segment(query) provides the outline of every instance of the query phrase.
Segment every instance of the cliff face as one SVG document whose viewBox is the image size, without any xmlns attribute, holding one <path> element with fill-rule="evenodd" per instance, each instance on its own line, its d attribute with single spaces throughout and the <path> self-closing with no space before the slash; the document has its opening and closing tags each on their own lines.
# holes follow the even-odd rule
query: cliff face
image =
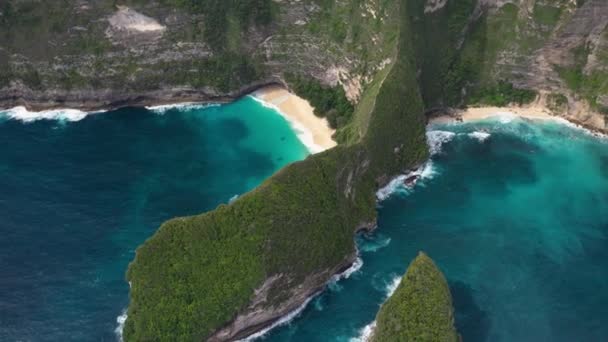
<svg viewBox="0 0 608 342">
<path fill-rule="evenodd" d="M 68 107 L 91 110 L 122 106 L 182 101 L 222 102 L 231 100 L 269 83 L 290 84 L 294 77 L 313 79 L 324 85 L 343 88 L 350 101 L 357 103 L 365 89 L 370 88 L 376 75 L 394 60 L 398 21 L 395 16 L 398 1 L 315 0 L 187 1 L 170 0 L 68 1 L 6 0 L 0 6 L 0 108 L 24 105 L 33 109 Z M 596 128 L 606 129 L 605 115 L 608 109 L 608 3 L 602 0 L 411 0 L 406 2 L 410 10 L 415 41 L 411 47 L 420 63 L 418 75 L 427 108 L 440 108 L 480 103 L 478 93 L 488 94 L 499 80 L 539 93 L 538 104 L 548 107 L 556 113 Z"/>
<path fill-rule="evenodd" d="M 425 5 L 411 1 L 409 5 L 414 13 L 418 13 L 413 21 L 418 37 L 416 48 L 422 61 L 420 82 L 424 88 L 425 101 L 429 107 L 457 106 L 463 104 L 480 104 L 502 96 L 494 88 L 499 81 L 511 83 L 516 87 L 535 91 L 539 95 L 536 101 L 558 114 L 599 129 L 606 129 L 605 115 L 608 111 L 606 104 L 608 93 L 608 2 L 601 0 L 576 1 L 560 0 L 472 0 L 436 2 L 428 0 Z"/>
<path fill-rule="evenodd" d="M 316 92 L 318 84 L 341 89 L 356 107 L 338 131 L 342 145 L 289 166 L 234 203 L 198 216 L 171 220 L 139 248 L 127 275 L 131 285 L 131 300 L 124 335 L 126 340 L 233 340 L 266 327 L 301 304 L 356 258 L 353 234 L 357 229 L 374 227 L 376 217 L 374 192 L 393 176 L 425 160 L 428 155 L 424 135 L 426 110 L 464 105 L 525 102 L 536 97 L 562 115 L 574 117 L 597 128 L 606 128 L 602 115 L 608 101 L 606 6 L 605 0 L 335 0 L 208 0 L 194 1 L 172 0 L 74 0 L 56 1 L 10 0 L 0 3 L 0 108 L 23 104 L 33 108 L 66 107 L 94 109 L 127 105 L 182 101 L 228 101 L 265 84 L 276 82 L 308 86 Z"/>
<path fill-rule="evenodd" d="M 259 0 L 245 2 L 208 0 L 193 2 L 171 0 L 67 1 L 8 0 L 0 3 L 0 108 L 23 104 L 31 108 L 66 107 L 96 109 L 125 105 L 189 100 L 208 101 L 227 100 L 243 94 L 260 85 L 275 82 L 282 83 L 288 73 L 316 79 L 329 86 L 342 86 L 353 101 L 360 96 L 362 82 L 370 79 L 394 54 L 396 23 L 394 16 L 395 2 L 378 1 L 281 1 Z"/>
</svg>

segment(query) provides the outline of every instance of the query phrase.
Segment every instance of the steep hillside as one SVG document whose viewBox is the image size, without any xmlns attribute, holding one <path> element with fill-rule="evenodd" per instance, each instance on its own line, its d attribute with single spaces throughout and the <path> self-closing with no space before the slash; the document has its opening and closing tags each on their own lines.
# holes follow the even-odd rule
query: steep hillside
<svg viewBox="0 0 608 342">
<path fill-rule="evenodd" d="M 228 340 L 245 336 L 267 326 L 322 289 L 331 276 L 349 266 L 355 258 L 354 231 L 375 227 L 375 191 L 393 176 L 426 160 L 424 112 L 471 105 L 541 104 L 569 118 L 598 129 L 607 129 L 604 113 L 608 113 L 608 3 L 604 0 L 253 0 L 97 0 L 8 0 L 0 2 L 0 107 L 24 105 L 34 109 L 60 107 L 91 109 L 181 101 L 229 101 L 263 85 L 279 83 L 308 98 L 338 130 L 336 136 L 341 146 L 287 167 L 235 203 L 198 216 L 169 220 L 140 248 L 126 275 L 131 283 L 131 302 L 124 333 L 127 340 Z M 442 278 L 433 277 L 433 283 L 443 288 Z"/>
<path fill-rule="evenodd" d="M 415 341 L 428 342 L 442 341 L 447 342 L 459 342 L 460 338 L 454 326 L 454 315 L 451 295 L 446 279 L 431 259 L 425 254 L 421 252 L 410 265 L 399 286 L 395 292 L 382 306 L 378 314 L 373 334 L 370 342 L 382 342 L 386 341 L 399 342 Z"/>
<path fill-rule="evenodd" d="M 438 108 L 481 104 L 504 106 L 510 103 L 525 104 L 533 101 L 552 110 L 557 114 L 599 129 L 607 129 L 604 115 L 608 113 L 607 99 L 608 95 L 608 27 L 608 2 L 601 0 L 573 1 L 566 0 L 465 0 L 461 1 L 409 1 L 416 38 L 416 51 L 422 63 L 420 81 L 427 107 Z"/>
<path fill-rule="evenodd" d="M 199 340 L 222 341 L 242 338 L 269 325 L 304 303 L 308 297 L 322 290 L 334 274 L 348 267 L 355 259 L 354 233 L 360 229 L 373 229 L 375 225 L 375 191 L 393 176 L 424 161 L 427 157 L 422 100 L 416 83 L 414 59 L 410 52 L 411 34 L 404 24 L 400 33 L 397 57 L 377 91 L 374 104 L 368 107 L 366 133 L 361 142 L 335 148 L 285 168 L 252 192 L 240 198 L 232 204 L 196 217 L 174 219 L 164 224 L 155 235 L 139 248 L 127 276 L 131 284 L 131 299 L 124 334 L 126 340 Z M 402 22 L 407 22 L 406 7 L 401 7 Z"/>
</svg>

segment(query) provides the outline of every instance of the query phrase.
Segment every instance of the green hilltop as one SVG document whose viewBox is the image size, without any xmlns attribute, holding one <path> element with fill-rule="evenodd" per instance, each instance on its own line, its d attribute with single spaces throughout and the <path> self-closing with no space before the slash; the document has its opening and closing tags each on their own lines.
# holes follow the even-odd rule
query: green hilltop
<svg viewBox="0 0 608 342">
<path fill-rule="evenodd" d="M 383 304 L 377 316 L 376 325 L 370 342 L 382 342 L 386 341 L 399 342 L 414 341 L 427 342 L 459 342 L 460 338 L 454 326 L 454 315 L 451 295 L 446 279 L 430 257 L 421 252 L 410 264 L 400 284 L 393 295 Z"/>
<path fill-rule="evenodd" d="M 163 224 L 156 234 L 139 247 L 127 273 L 132 296 L 124 332 L 126 341 L 234 340 L 264 328 L 323 289 L 330 277 L 349 266 L 357 255 L 352 235 L 358 230 L 374 228 L 376 219 L 376 190 L 394 176 L 425 161 L 428 155 L 425 139 L 425 113 L 479 105 L 505 106 L 535 103 L 569 119 L 602 131 L 608 129 L 608 2 L 604 0 L 281 0 L 139 0 L 59 1 L 9 0 L 0 3 L 0 108 L 22 105 L 35 109 L 70 107 L 88 110 L 183 101 L 228 102 L 270 83 L 286 86 L 315 105 L 317 115 L 327 118 L 336 131 L 337 147 L 288 166 L 233 203 L 194 217 L 175 218 Z M 420 256 L 411 268 L 417 282 L 406 281 L 378 316 L 379 334 L 397 324 L 384 318 L 389 307 L 399 308 L 418 297 L 408 295 L 422 283 L 433 292 L 432 301 L 417 302 L 432 331 L 450 340 L 454 337 L 449 320 L 451 307 L 445 280 L 426 257 Z M 129 19 L 152 23 L 155 30 L 142 32 L 129 28 Z"/>
</svg>

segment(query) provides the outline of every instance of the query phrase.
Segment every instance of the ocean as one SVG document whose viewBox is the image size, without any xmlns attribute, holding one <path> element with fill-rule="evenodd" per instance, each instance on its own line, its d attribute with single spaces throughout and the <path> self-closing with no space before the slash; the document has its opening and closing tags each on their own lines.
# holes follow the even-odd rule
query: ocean
<svg viewBox="0 0 608 342">
<path fill-rule="evenodd" d="M 331 284 L 325 292 L 313 300 L 300 315 L 289 324 L 274 331 L 261 340 L 267 342 L 290 341 L 362 341 L 381 304 L 396 287 L 411 260 L 422 250 L 429 254 L 445 274 L 452 292 L 458 330 L 466 342 L 491 341 L 608 341 L 608 141 L 594 137 L 577 128 L 554 122 L 533 122 L 509 117 L 457 125 L 436 125 L 429 127 L 428 138 L 433 156 L 422 172 L 422 178 L 413 190 L 393 184 L 389 191 L 378 192 L 385 199 L 378 204 L 379 220 L 375 234 L 359 236 L 357 240 L 363 265 L 347 279 Z"/>
<path fill-rule="evenodd" d="M 330 283 L 326 291 L 314 298 L 294 320 L 257 340 L 262 341 L 359 341 L 412 259 L 421 249 L 430 255 L 446 275 L 453 294 L 457 326 L 465 341 L 608 341 L 608 142 L 568 125 L 503 117 L 474 123 L 430 126 L 428 136 L 433 154 L 415 188 L 408 189 L 395 182 L 378 196 L 379 227 L 373 234 L 356 237 L 362 263 L 349 277 Z M 274 111 L 247 97 L 233 104 L 203 108 L 195 106 L 153 110 L 127 109 L 87 116 L 77 113 L 45 114 L 46 120 L 37 120 L 24 114 L 0 114 L 0 341 L 116 341 L 117 318 L 128 305 L 128 286 L 123 275 L 136 247 L 153 234 L 161 222 L 171 217 L 201 213 L 248 191 L 289 162 L 304 158 L 309 154 L 287 122 Z"/>
<path fill-rule="evenodd" d="M 151 110 L 133 108 L 88 115 L 74 111 L 60 111 L 34 114 L 22 111 L 0 112 L 0 341 L 116 341 L 117 318 L 128 305 L 128 285 L 125 279 L 125 271 L 137 247 L 153 234 L 162 222 L 173 217 L 201 213 L 250 190 L 288 163 L 305 158 L 309 153 L 284 118 L 247 96 L 234 104 L 206 107 L 196 106 L 168 107 Z"/>
</svg>

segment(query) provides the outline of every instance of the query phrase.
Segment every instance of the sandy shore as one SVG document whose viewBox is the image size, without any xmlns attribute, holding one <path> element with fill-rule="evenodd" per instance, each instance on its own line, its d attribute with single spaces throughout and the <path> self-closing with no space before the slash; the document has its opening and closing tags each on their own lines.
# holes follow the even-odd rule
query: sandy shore
<svg viewBox="0 0 608 342">
<path fill-rule="evenodd" d="M 546 108 L 539 106 L 530 106 L 528 107 L 472 107 L 457 112 L 452 116 L 441 116 L 435 117 L 430 120 L 430 123 L 444 123 L 467 122 L 476 121 L 494 117 L 502 117 L 514 116 L 536 120 L 565 120 L 553 115 Z"/>
<path fill-rule="evenodd" d="M 272 86 L 257 90 L 252 95 L 266 104 L 278 110 L 290 123 L 298 133 L 298 137 L 307 147 L 311 153 L 318 153 L 338 145 L 332 138 L 334 131 L 329 125 L 326 119 L 320 118 L 314 115 L 313 107 L 305 100 L 300 98 L 286 90 L 277 86 Z"/>
</svg>

